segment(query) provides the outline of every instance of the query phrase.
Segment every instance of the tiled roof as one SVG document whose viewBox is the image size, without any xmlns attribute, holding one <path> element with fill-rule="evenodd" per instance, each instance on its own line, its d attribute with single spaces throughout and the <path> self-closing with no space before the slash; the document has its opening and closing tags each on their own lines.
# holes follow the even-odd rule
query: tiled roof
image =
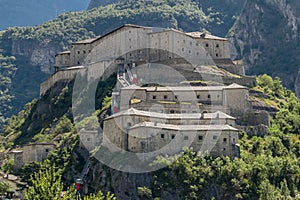
<svg viewBox="0 0 300 200">
<path fill-rule="evenodd" d="M 130 86 L 120 89 L 123 90 L 130 90 L 134 89 L 137 90 L 156 91 L 163 91 L 161 92 L 170 91 L 192 91 L 190 92 L 197 91 L 209 91 L 222 90 L 228 88 L 247 88 L 247 87 L 239 85 L 240 84 L 233 83 L 233 84 L 226 86 L 227 85 L 215 86 L 176 86 L 158 87 L 142 87 L 134 85 L 135 86 Z"/>
<path fill-rule="evenodd" d="M 195 38 L 200 38 L 207 39 L 218 40 L 227 41 L 227 39 L 225 38 L 220 37 L 212 35 L 207 33 L 199 32 L 187 32 L 186 34 Z"/>
<path fill-rule="evenodd" d="M 222 131 L 229 130 L 233 131 L 237 131 L 239 130 L 229 125 L 177 125 L 167 124 L 148 122 L 142 122 L 131 127 L 130 129 L 140 128 L 144 128 L 146 127 L 150 128 L 165 129 L 181 131 Z"/>
<path fill-rule="evenodd" d="M 202 115 L 201 113 L 188 113 L 174 114 L 170 114 L 154 112 L 138 110 L 134 108 L 129 108 L 129 109 L 117 113 L 105 119 L 111 119 L 116 117 L 125 116 L 131 116 L 135 115 L 138 116 L 142 116 L 149 117 L 167 119 L 200 119 Z M 202 119 L 216 119 L 218 114 L 218 117 L 221 119 L 235 119 L 235 118 L 227 114 L 220 111 L 216 111 L 218 112 L 210 113 L 206 113 L 202 114 L 204 115 Z"/>
</svg>

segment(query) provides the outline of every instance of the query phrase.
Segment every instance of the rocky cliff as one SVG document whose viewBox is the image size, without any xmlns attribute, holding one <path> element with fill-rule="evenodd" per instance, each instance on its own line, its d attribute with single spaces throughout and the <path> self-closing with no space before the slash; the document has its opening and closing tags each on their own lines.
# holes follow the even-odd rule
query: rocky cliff
<svg viewBox="0 0 300 200">
<path fill-rule="evenodd" d="M 282 80 L 285 86 L 294 89 L 297 87 L 295 82 L 299 66 L 300 57 L 298 56 L 300 52 L 299 41 L 300 15 L 299 11 L 300 7 L 300 2 L 296 0 L 286 1 L 288 0 L 264 0 L 260 1 L 256 0 L 247 0 L 239 18 L 229 33 L 232 41 L 236 49 L 236 53 L 233 57 L 244 59 L 247 69 L 251 74 L 266 73 L 275 76 L 279 76 Z"/>
</svg>

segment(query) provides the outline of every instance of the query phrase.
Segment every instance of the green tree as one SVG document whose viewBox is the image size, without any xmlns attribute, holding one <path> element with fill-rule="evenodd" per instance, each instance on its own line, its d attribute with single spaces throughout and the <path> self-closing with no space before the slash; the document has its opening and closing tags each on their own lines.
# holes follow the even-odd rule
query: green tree
<svg viewBox="0 0 300 200">
<path fill-rule="evenodd" d="M 76 192 L 73 186 L 67 189 L 69 190 L 63 192 L 63 184 L 61 181 L 61 175 L 60 171 L 55 168 L 55 165 L 50 167 L 46 167 L 46 169 L 40 170 L 31 177 L 30 182 L 31 180 L 31 185 L 25 194 L 24 199 L 27 200 L 68 200 L 72 199 L 81 200 L 79 196 L 76 196 Z M 92 194 L 85 196 L 82 200 L 116 200 L 113 194 L 108 192 L 105 196 L 101 191 L 96 194 Z"/>
<path fill-rule="evenodd" d="M 55 200 L 59 200 L 63 190 L 63 185 L 61 182 L 61 177 L 59 173 L 56 170 L 54 166 L 44 170 L 41 170 L 33 175 L 30 180 L 31 181 L 31 185 L 26 193 L 24 199 L 27 200 L 46 200 L 50 199 Z"/>
<path fill-rule="evenodd" d="M 10 185 L 8 183 L 4 182 L 0 182 L 0 196 L 2 196 L 10 189 Z"/>
</svg>

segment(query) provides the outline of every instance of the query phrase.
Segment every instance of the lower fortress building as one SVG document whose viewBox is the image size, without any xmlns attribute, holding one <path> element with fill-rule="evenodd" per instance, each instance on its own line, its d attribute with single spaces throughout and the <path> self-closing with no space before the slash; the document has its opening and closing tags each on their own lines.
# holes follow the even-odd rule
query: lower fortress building
<svg viewBox="0 0 300 200">
<path fill-rule="evenodd" d="M 127 151 L 135 153 L 144 153 L 167 149 L 163 152 L 171 152 L 179 146 L 191 147 L 196 151 L 207 151 L 216 156 L 225 155 L 232 158 L 239 156 L 238 137 L 238 132 L 245 129 L 250 133 L 254 130 L 266 131 L 269 121 L 268 113 L 255 109 L 249 96 L 249 88 L 256 84 L 255 77 L 246 76 L 243 65 L 241 61 L 232 61 L 230 57 L 229 44 L 227 39 L 200 32 L 185 33 L 174 29 L 155 28 L 132 25 L 124 25 L 100 37 L 73 43 L 70 51 L 61 52 L 56 55 L 56 71 L 48 80 L 41 84 L 40 95 L 45 94 L 57 81 L 68 81 L 76 78 L 78 73 L 86 77 L 87 81 L 97 80 L 99 76 L 101 81 L 116 73 L 117 78 L 117 84 L 112 96 L 111 115 L 106 117 L 103 122 L 103 132 L 97 134 L 94 130 L 80 130 L 80 138 L 87 149 L 91 150 L 101 143 L 109 149 L 113 143 L 112 151 Z"/>
</svg>

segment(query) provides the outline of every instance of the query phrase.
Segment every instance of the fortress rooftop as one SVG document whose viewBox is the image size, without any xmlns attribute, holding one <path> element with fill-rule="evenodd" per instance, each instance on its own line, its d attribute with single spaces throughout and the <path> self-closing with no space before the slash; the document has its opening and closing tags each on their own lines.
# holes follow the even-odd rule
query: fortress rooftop
<svg viewBox="0 0 300 200">
<path fill-rule="evenodd" d="M 170 130 L 183 131 L 195 131 L 199 130 L 204 131 L 223 131 L 228 130 L 233 131 L 237 131 L 239 130 L 229 125 L 181 125 L 165 124 L 149 122 L 142 122 L 131 127 L 130 129 L 141 128 L 149 127 L 150 128 L 166 129 Z"/>
<path fill-rule="evenodd" d="M 172 119 L 214 119 L 218 118 L 223 119 L 235 119 L 235 118 L 231 116 L 220 111 L 219 111 L 212 113 L 188 113 L 174 114 L 170 114 L 154 112 L 139 110 L 138 110 L 134 108 L 129 108 L 129 109 L 117 113 L 113 115 L 106 118 L 105 120 L 106 120 L 121 116 L 133 116 L 133 115 L 149 117 L 157 118 Z"/>
</svg>

